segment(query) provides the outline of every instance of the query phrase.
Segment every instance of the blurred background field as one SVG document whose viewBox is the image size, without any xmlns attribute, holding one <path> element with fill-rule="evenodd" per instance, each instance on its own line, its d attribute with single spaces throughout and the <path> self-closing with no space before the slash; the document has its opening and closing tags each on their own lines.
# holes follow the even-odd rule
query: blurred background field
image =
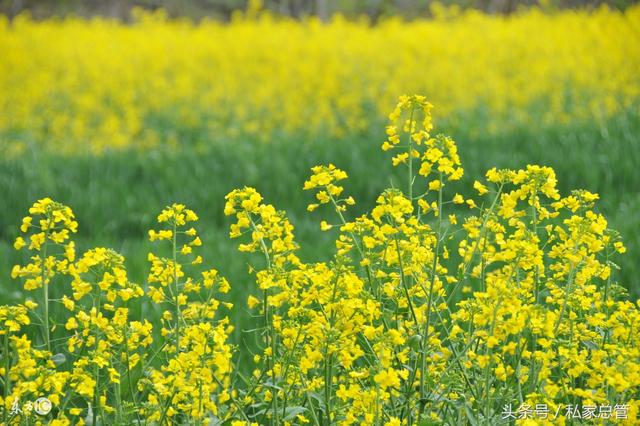
<svg viewBox="0 0 640 426">
<path fill-rule="evenodd" d="M 148 10 L 165 10 L 172 17 L 186 17 L 193 20 L 208 18 L 227 20 L 249 6 L 254 8 L 258 5 L 262 8 L 278 15 L 298 18 L 310 16 L 316 16 L 324 20 L 336 14 L 352 17 L 365 15 L 373 20 L 393 16 L 398 16 L 410 19 L 432 16 L 433 0 L 200 0 L 111 0 L 107 1 L 93 0 L 0 0 L 0 11 L 10 17 L 28 11 L 37 18 L 56 16 L 74 15 L 88 17 L 99 15 L 126 20 L 131 18 L 131 10 L 136 7 L 142 7 Z M 632 0 L 440 0 L 440 4 L 458 9 L 475 9 L 490 13 L 509 14 L 523 7 L 540 6 L 547 8 L 591 8 L 606 4 L 614 8 L 623 9 L 636 2 Z"/>
<path fill-rule="evenodd" d="M 144 283 L 147 270 L 147 233 L 160 209 L 173 202 L 185 203 L 199 214 L 206 261 L 229 277 L 234 289 L 230 297 L 241 307 L 233 314 L 240 317 L 248 292 L 255 289 L 246 268 L 249 260 L 228 237 L 228 219 L 223 216 L 224 194 L 237 187 L 255 186 L 270 203 L 288 211 L 307 260 L 330 258 L 332 236 L 318 237 L 322 213 L 305 211 L 310 199 L 301 189 L 312 165 L 331 162 L 351 174 L 347 189 L 364 212 L 384 188 L 394 183 L 389 159 L 380 151 L 387 116 L 400 94 L 425 94 L 435 106 L 436 130 L 450 134 L 458 143 L 465 172 L 465 187 L 492 166 L 516 168 L 535 163 L 554 167 L 563 192 L 579 187 L 601 194 L 600 209 L 623 236 L 628 249 L 616 278 L 636 297 L 640 296 L 640 233 L 640 172 L 640 6 L 563 9 L 526 9 L 505 16 L 408 2 L 427 18 L 404 20 L 392 13 L 404 14 L 405 9 L 355 19 L 327 13 L 326 21 L 300 13 L 300 19 L 274 14 L 275 2 L 240 13 L 222 13 L 218 20 L 171 19 L 163 12 L 128 11 L 124 20 L 111 17 L 33 19 L 13 12 L 30 8 L 30 2 L 3 3 L 6 16 L 0 19 L 0 219 L 0 299 L 12 302 L 23 298 L 19 282 L 9 279 L 11 266 L 20 259 L 12 247 L 22 217 L 35 200 L 48 196 L 73 207 L 81 227 L 76 240 L 80 251 L 96 245 L 111 246 L 125 255 L 132 279 Z M 33 4 L 35 18 L 66 13 L 51 6 L 46 15 Z"/>
</svg>

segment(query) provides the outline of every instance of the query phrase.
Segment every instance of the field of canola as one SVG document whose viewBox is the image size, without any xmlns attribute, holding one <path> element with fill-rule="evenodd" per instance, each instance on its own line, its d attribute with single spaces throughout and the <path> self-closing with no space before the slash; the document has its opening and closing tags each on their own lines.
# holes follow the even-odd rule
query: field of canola
<svg viewBox="0 0 640 426">
<path fill-rule="evenodd" d="M 621 12 L 608 10 L 548 12 L 532 9 L 507 17 L 439 10 L 434 20 L 405 22 L 391 18 L 374 25 L 335 18 L 329 23 L 285 20 L 265 14 L 236 16 L 231 23 L 174 21 L 142 13 L 133 24 L 101 20 L 0 21 L 0 190 L 6 199 L 0 210 L 0 418 L 5 424 L 100 425 L 159 424 L 270 425 L 591 424 L 597 421 L 635 425 L 640 407 L 639 254 L 640 162 L 640 7 Z M 43 416 L 31 403 L 46 396 L 52 410 Z M 575 420 L 576 406 L 581 414 L 592 407 L 598 420 Z"/>
<path fill-rule="evenodd" d="M 228 24 L 206 21 L 199 24 L 163 20 L 161 15 L 143 15 L 131 26 L 109 21 L 69 19 L 61 21 L 34 22 L 20 17 L 10 24 L 0 20 L 0 48 L 4 55 L 0 67 L 0 141 L 14 153 L 39 148 L 66 154 L 194 144 L 249 138 L 265 142 L 284 136 L 341 138 L 369 130 L 374 119 L 385 116 L 389 105 L 402 93 L 424 93 L 438 106 L 438 115 L 456 125 L 473 127 L 475 132 L 497 133 L 519 126 L 543 126 L 580 120 L 601 121 L 636 105 L 640 92 L 637 70 L 640 66 L 640 7 L 622 13 L 603 9 L 593 12 L 566 12 L 550 15 L 535 10 L 506 18 L 487 16 L 473 11 L 451 18 L 443 11 L 441 20 L 406 22 L 390 19 L 371 27 L 367 22 L 350 22 L 335 18 L 328 26 L 314 20 L 299 22 L 272 18 L 240 19 Z"/>
</svg>

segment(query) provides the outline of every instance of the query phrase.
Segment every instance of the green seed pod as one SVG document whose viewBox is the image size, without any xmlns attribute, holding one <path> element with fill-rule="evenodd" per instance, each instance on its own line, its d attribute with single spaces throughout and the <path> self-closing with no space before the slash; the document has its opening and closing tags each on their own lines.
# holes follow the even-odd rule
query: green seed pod
<svg viewBox="0 0 640 426">
<path fill-rule="evenodd" d="M 420 334 L 415 334 L 409 338 L 408 344 L 411 349 L 416 350 L 420 349 L 421 345 L 422 337 Z"/>
</svg>

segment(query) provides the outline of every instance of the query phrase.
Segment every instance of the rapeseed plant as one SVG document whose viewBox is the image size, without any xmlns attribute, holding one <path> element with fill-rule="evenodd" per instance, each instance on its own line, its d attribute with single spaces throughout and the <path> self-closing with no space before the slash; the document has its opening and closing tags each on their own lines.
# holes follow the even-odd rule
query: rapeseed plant
<svg viewBox="0 0 640 426">
<path fill-rule="evenodd" d="M 553 169 L 531 165 L 523 170 L 489 170 L 485 183 L 476 180 L 474 187 L 484 202 L 445 192 L 463 173 L 455 142 L 445 135 L 432 135 L 431 105 L 421 96 L 405 96 L 391 114 L 383 151 L 395 150 L 392 164 L 408 169 L 405 190 L 394 188 L 383 191 L 371 213 L 346 221 L 347 208 L 356 201 L 343 195 L 347 173 L 331 165 L 314 167 L 304 189 L 316 192 L 310 211 L 329 204 L 336 215 L 335 226 L 322 219 L 321 231 L 338 230 L 335 258 L 331 262 L 307 265 L 292 254 L 297 248 L 292 233 L 268 232 L 275 210 L 252 187 L 229 194 L 226 214 L 236 214 L 237 222 L 231 228 L 232 237 L 241 237 L 243 228 L 252 230 L 250 243 L 240 245 L 240 251 L 263 251 L 268 260 L 271 246 L 283 247 L 278 266 L 256 267 L 257 284 L 264 292 L 263 302 L 249 295 L 249 307 L 272 313 L 265 320 L 264 353 L 255 355 L 257 365 L 246 403 L 261 409 L 254 414 L 265 424 L 296 423 L 333 424 L 498 423 L 505 404 L 535 407 L 544 404 L 553 412 L 562 404 L 626 404 L 632 425 L 638 410 L 639 359 L 637 333 L 631 325 L 639 316 L 638 307 L 620 296 L 625 292 L 611 280 L 612 256 L 625 250 L 616 233 L 608 229 L 606 220 L 593 210 L 597 195 L 578 190 L 563 199 L 559 194 Z M 456 205 L 464 205 L 470 210 L 458 224 Z M 286 221 L 284 212 L 274 222 Z M 270 215 L 257 215 L 265 209 Z"/>
<path fill-rule="evenodd" d="M 166 258 L 150 253 L 148 258 L 152 265 L 148 279 L 149 287 L 148 295 L 154 303 L 162 304 L 170 308 L 163 312 L 161 333 L 165 343 L 162 349 L 166 354 L 160 367 L 150 369 L 140 384 L 141 391 L 148 387 L 147 399 L 142 414 L 147 420 L 160 423 L 190 423 L 209 424 L 211 417 L 226 414 L 231 396 L 229 387 L 230 381 L 232 349 L 227 339 L 233 328 L 227 317 L 219 318 L 220 301 L 216 297 L 216 292 L 227 293 L 231 285 L 213 269 L 203 270 L 198 274 L 189 274 L 189 269 L 200 266 L 203 261 L 202 257 L 194 253 L 202 242 L 195 229 L 189 225 L 199 219 L 195 213 L 181 204 L 173 204 L 158 215 L 158 223 L 164 225 L 164 229 L 149 231 L 150 241 L 169 241 L 171 249 L 170 257 Z"/>
<path fill-rule="evenodd" d="M 373 120 L 384 115 L 398 93 L 427 93 L 445 119 L 456 127 L 471 128 L 471 134 L 496 134 L 514 129 L 593 121 L 601 123 L 619 112 L 638 109 L 640 52 L 636 29 L 640 24 L 640 6 L 630 6 L 623 12 L 602 7 L 595 10 L 544 11 L 533 8 L 506 18 L 472 11 L 438 14 L 432 19 L 407 22 L 394 18 L 384 18 L 375 24 L 336 17 L 326 24 L 311 18 L 299 22 L 267 15 L 237 17 L 228 24 L 204 20 L 198 24 L 166 18 L 162 13 L 137 15 L 133 23 L 122 24 L 103 19 L 84 20 L 79 18 L 37 21 L 21 15 L 10 22 L 0 17 L 0 93 L 0 143 L 12 156 L 36 148 L 58 153 L 102 153 L 130 148 L 144 150 L 160 146 L 173 148 L 187 142 L 201 148 L 213 139 L 224 141 L 242 139 L 265 141 L 289 136 L 298 139 L 337 138 L 369 132 Z"/>
<path fill-rule="evenodd" d="M 348 173 L 332 164 L 315 166 L 302 188 L 313 193 L 308 209 L 311 214 L 328 214 L 320 219 L 320 232 L 335 233 L 335 254 L 328 262 L 303 262 L 291 221 L 251 186 L 229 192 L 223 213 L 234 217 L 229 237 L 239 240 L 238 251 L 254 254 L 250 268 L 256 287 L 247 291 L 247 306 L 256 321 L 250 333 L 258 344 L 243 349 L 253 357 L 248 376 L 233 364 L 239 348 L 230 341 L 233 325 L 222 311 L 233 308 L 221 299 L 231 286 L 215 269 L 206 268 L 198 249 L 203 243 L 195 229 L 196 213 L 179 203 L 164 208 L 148 237 L 159 247 L 147 256 L 151 265 L 146 285 L 129 281 L 123 256 L 108 248 L 92 248 L 77 258 L 71 235 L 78 227 L 70 208 L 48 199 L 37 201 L 23 222 L 15 247 L 32 251 L 29 264 L 14 267 L 14 277 L 23 279 L 26 291 L 60 287 L 61 299 L 50 299 L 45 290 L 40 301 L 0 307 L 2 419 L 7 424 L 116 424 L 349 425 L 480 424 L 566 424 L 582 412 L 596 414 L 599 421 L 636 425 L 640 403 L 640 308 L 615 281 L 616 257 L 626 251 L 620 236 L 596 210 L 598 195 L 582 189 L 561 195 L 553 169 L 532 164 L 520 170 L 492 169 L 472 184 L 478 195 L 467 199 L 455 191 L 464 172 L 454 139 L 434 132 L 431 104 L 422 96 L 402 96 L 391 114 L 382 150 L 392 153 L 391 164 L 404 170 L 401 180 L 382 192 L 373 206 L 361 215 L 352 214 L 356 200 L 348 194 Z M 54 405 L 45 417 L 17 404 L 44 396 Z M 134 302 L 144 302 L 158 312 L 156 318 L 142 318 Z M 38 307 L 56 301 L 66 309 L 48 319 L 51 311 Z"/>
</svg>

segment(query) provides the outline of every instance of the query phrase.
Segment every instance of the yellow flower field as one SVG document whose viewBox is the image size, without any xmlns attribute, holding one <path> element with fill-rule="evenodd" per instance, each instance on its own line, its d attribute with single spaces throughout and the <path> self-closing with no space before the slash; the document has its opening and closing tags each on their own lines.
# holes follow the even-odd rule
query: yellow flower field
<svg viewBox="0 0 640 426">
<path fill-rule="evenodd" d="M 554 170 L 532 164 L 519 170 L 493 168 L 473 182 L 473 198 L 457 193 L 464 171 L 454 139 L 434 131 L 430 103 L 422 96 L 402 96 L 390 116 L 383 148 L 406 178 L 404 185 L 382 191 L 372 210 L 355 216 L 346 172 L 331 164 L 315 166 L 302 189 L 310 192 L 308 210 L 321 218 L 321 229 L 336 238 L 331 261 L 307 262 L 299 258 L 300 247 L 287 214 L 268 203 L 254 187 L 235 189 L 226 196 L 224 214 L 233 218 L 229 234 L 241 252 L 256 253 L 250 268 L 255 284 L 247 289 L 247 315 L 254 315 L 252 327 L 242 334 L 255 343 L 248 375 L 234 360 L 246 340 L 231 345 L 232 324 L 228 312 L 246 308 L 223 301 L 232 285 L 202 257 L 197 214 L 181 203 L 165 207 L 148 235 L 154 247 L 147 255 L 149 273 L 143 286 L 129 280 L 124 257 L 113 250 L 97 247 L 77 255 L 74 237 L 80 227 L 71 208 L 48 198 L 36 201 L 22 221 L 14 248 L 27 253 L 11 272 L 30 296 L 18 305 L 0 306 L 0 337 L 3 347 L 1 414 L 4 424 L 29 424 L 45 419 L 57 426 L 75 424 L 303 425 L 548 424 L 574 424 L 575 419 L 636 425 L 640 405 L 640 308 L 612 278 L 618 255 L 627 251 L 618 234 L 595 208 L 599 196 L 583 189 L 560 195 Z M 136 303 L 153 305 L 155 317 L 141 315 Z M 50 405 L 20 405 L 44 397 Z M 59 298 L 49 296 L 55 288 Z"/>
<path fill-rule="evenodd" d="M 425 93 L 438 107 L 439 116 L 456 125 L 472 119 L 474 131 L 491 133 L 520 126 L 603 120 L 622 110 L 638 105 L 640 94 L 640 46 L 637 29 L 640 25 L 640 6 L 621 12 L 601 8 L 594 11 L 566 11 L 547 14 L 535 8 L 506 18 L 469 11 L 456 14 L 443 8 L 437 20 L 406 22 L 391 18 L 374 25 L 334 18 L 327 26 L 312 18 L 302 22 L 264 15 L 255 16 L 238 15 L 231 23 L 169 21 L 158 15 L 141 14 L 132 26 L 102 19 L 69 19 L 35 22 L 23 16 L 11 23 L 0 19 L 0 144 L 13 154 L 40 147 L 59 152 L 102 152 L 106 150 L 187 143 L 206 144 L 212 139 L 252 138 L 266 141 L 284 136 L 342 136 L 365 131 L 372 127 L 371 117 L 381 117 L 399 93 Z"/>
<path fill-rule="evenodd" d="M 169 19 L 165 13 L 135 11 L 130 22 L 98 18 L 0 18 L 0 425 L 400 426 L 640 424 L 640 233 L 640 7 L 557 10 L 546 4 L 505 16 L 431 5 L 432 18 L 411 20 L 387 17 L 375 22 L 334 16 L 326 23 L 314 18 L 295 20 L 255 9 L 233 13 L 229 21 Z"/>
</svg>

